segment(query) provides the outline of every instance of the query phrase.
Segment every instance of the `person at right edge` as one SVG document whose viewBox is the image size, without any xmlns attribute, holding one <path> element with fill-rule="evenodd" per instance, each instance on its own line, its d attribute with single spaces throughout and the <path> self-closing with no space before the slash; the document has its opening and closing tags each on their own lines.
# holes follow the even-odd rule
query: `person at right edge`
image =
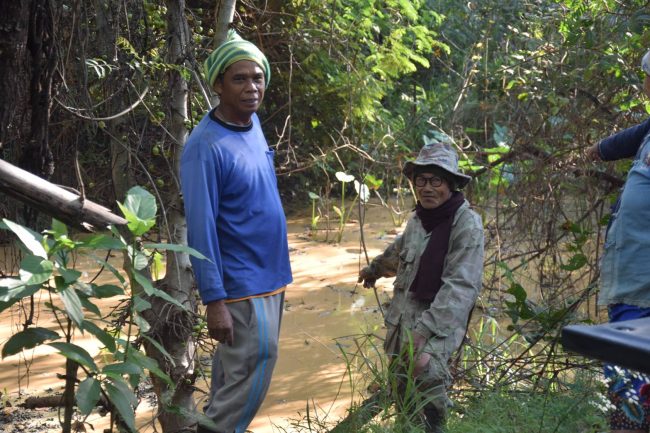
<svg viewBox="0 0 650 433">
<path fill-rule="evenodd" d="M 634 162 L 628 173 L 625 184 L 613 211 L 606 233 L 604 251 L 600 266 L 600 290 L 597 304 L 608 306 L 609 322 L 615 322 L 650 317 L 650 122 L 649 118 L 643 122 L 606 138 L 586 149 L 587 156 L 593 160 L 610 161 L 634 157 Z M 605 363 L 604 372 L 609 384 L 609 397 L 615 408 L 610 417 L 610 428 L 613 433 L 646 433 L 650 431 L 650 412 L 647 392 L 650 388 L 650 378 L 642 374 Z M 650 50 L 642 58 L 642 69 L 645 74 L 643 89 L 646 96 L 650 97 Z"/>
<path fill-rule="evenodd" d="M 395 398 L 399 412 L 405 398 L 404 394 L 405 372 L 412 371 L 413 378 L 426 403 L 422 414 L 426 431 L 437 433 L 442 431 L 449 402 L 446 389 L 452 384 L 448 365 L 452 354 L 460 347 L 465 335 L 471 310 L 474 306 L 482 284 L 484 248 L 484 234 L 480 216 L 472 210 L 460 191 L 472 178 L 459 172 L 457 152 L 447 143 L 431 142 L 425 138 L 425 144 L 416 159 L 405 164 L 403 172 L 414 183 L 417 201 L 415 212 L 410 218 L 403 233 L 366 267 L 360 271 L 359 280 L 366 287 L 373 287 L 377 278 L 395 276 L 393 297 L 385 317 L 387 331 L 384 348 L 401 382 Z M 413 347 L 415 364 L 411 369 L 404 363 L 409 347 Z"/>
</svg>

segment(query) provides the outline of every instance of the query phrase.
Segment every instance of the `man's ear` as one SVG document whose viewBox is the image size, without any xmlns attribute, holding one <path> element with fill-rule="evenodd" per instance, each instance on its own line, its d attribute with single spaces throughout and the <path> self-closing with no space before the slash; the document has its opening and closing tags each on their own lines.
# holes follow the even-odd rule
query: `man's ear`
<svg viewBox="0 0 650 433">
<path fill-rule="evenodd" d="M 215 80 L 213 85 L 213 89 L 217 94 L 217 95 L 221 96 L 223 83 L 223 76 L 219 75 Z"/>
</svg>

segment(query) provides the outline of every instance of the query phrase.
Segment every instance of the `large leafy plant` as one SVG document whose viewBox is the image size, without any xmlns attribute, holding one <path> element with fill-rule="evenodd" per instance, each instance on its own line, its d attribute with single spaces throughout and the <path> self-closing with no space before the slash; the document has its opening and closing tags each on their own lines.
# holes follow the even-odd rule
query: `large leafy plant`
<svg viewBox="0 0 650 433">
<path fill-rule="evenodd" d="M 31 323 L 33 318 L 26 320 L 23 330 L 12 335 L 2 348 L 3 358 L 46 344 L 66 358 L 66 380 L 79 385 L 66 387 L 66 393 L 75 392 L 78 410 L 84 421 L 100 400 L 119 418 L 118 426 L 124 431 L 136 431 L 135 412 L 138 403 L 137 388 L 148 372 L 161 378 L 173 388 L 174 383 L 155 361 L 140 350 L 140 341 L 145 338 L 152 342 L 163 354 L 167 353 L 163 347 L 145 334 L 151 327 L 142 314 L 151 307 L 150 298 L 158 297 L 183 309 L 187 308 L 165 292 L 155 287 L 148 274 L 149 265 L 154 261 L 157 249 L 185 252 L 204 259 L 201 254 L 187 246 L 144 242 L 142 237 L 154 226 L 157 210 L 155 199 L 150 193 L 137 186 L 128 191 L 125 202 L 118 204 L 128 222 L 128 231 L 121 232 L 117 227 L 109 227 L 109 232 L 81 238 L 71 237 L 65 225 L 54 219 L 51 229 L 38 233 L 4 218 L 0 227 L 15 233 L 23 256 L 17 276 L 0 279 L 0 313 L 21 302 L 34 302 L 37 292 L 44 292 L 45 306 L 56 319 L 59 327 L 47 328 Z M 87 256 L 112 273 L 115 284 L 98 284 L 84 280 L 81 272 L 75 268 L 76 257 Z M 102 358 L 111 361 L 99 366 L 88 351 L 74 342 L 74 334 L 89 333 L 98 339 L 107 355 Z M 109 261 L 96 254 L 102 250 L 122 251 L 125 259 L 122 270 L 117 270 Z M 108 298 L 127 302 L 112 316 L 103 314 L 96 302 Z M 71 371 L 76 373 L 80 367 L 82 374 L 77 378 L 69 377 Z"/>
</svg>

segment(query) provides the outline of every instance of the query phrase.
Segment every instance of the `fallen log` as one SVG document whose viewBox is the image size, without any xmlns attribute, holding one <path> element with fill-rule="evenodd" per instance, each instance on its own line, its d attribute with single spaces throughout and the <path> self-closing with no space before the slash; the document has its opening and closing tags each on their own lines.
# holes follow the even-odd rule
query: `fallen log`
<svg viewBox="0 0 650 433">
<path fill-rule="evenodd" d="M 44 396 L 35 396 L 29 397 L 22 403 L 17 406 L 27 409 L 46 408 L 50 408 L 63 407 L 64 403 L 63 394 L 56 394 L 58 395 Z"/>
<path fill-rule="evenodd" d="M 113 213 L 108 209 L 83 197 L 76 193 L 69 191 L 18 167 L 0 159 L 0 190 L 10 196 L 33 207 L 38 210 L 59 220 L 70 226 L 74 226 L 86 231 L 104 230 L 108 225 L 124 225 L 128 222 L 123 218 Z"/>
<path fill-rule="evenodd" d="M 25 409 L 50 408 L 64 407 L 65 405 L 64 394 L 54 394 L 56 395 L 42 396 L 32 396 L 27 398 L 24 402 L 17 405 L 18 406 Z M 103 410 L 107 410 L 110 406 L 103 394 L 95 405 Z"/>
</svg>

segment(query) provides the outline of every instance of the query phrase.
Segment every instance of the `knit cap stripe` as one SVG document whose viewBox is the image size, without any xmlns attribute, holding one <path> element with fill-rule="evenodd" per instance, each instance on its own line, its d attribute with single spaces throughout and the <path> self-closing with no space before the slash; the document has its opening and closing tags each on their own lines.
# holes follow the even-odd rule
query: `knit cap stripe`
<svg viewBox="0 0 650 433">
<path fill-rule="evenodd" d="M 207 71 L 208 82 L 212 85 L 218 76 L 226 70 L 231 65 L 241 60 L 250 60 L 255 62 L 263 69 L 265 77 L 265 86 L 268 86 L 270 79 L 270 66 L 265 56 L 251 43 L 240 39 L 227 42 L 217 50 L 206 60 L 205 64 Z"/>
</svg>

